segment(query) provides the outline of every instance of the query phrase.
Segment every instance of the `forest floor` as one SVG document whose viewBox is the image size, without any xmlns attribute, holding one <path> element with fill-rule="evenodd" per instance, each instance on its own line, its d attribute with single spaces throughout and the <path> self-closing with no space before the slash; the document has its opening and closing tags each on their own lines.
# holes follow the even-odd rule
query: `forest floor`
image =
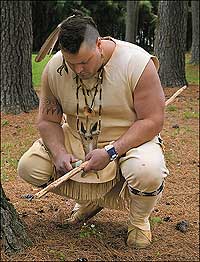
<svg viewBox="0 0 200 262">
<path fill-rule="evenodd" d="M 51 193 L 36 201 L 28 201 L 21 197 L 25 194 L 33 194 L 35 189 L 17 177 L 16 170 L 17 163 L 20 157 L 39 136 L 35 123 L 37 114 L 37 110 L 27 113 L 23 113 L 15 116 L 1 114 L 2 135 L 1 140 L 2 176 L 1 181 L 6 194 L 20 215 L 21 219 L 26 223 L 29 235 L 33 242 L 33 246 L 28 248 L 22 252 L 9 257 L 2 252 L 2 261 L 128 261 L 199 261 L 199 128 L 199 87 L 190 85 L 175 101 L 166 108 L 166 116 L 164 128 L 161 134 L 165 144 L 165 156 L 170 175 L 167 179 L 163 196 L 151 216 L 151 220 L 153 239 L 152 245 L 148 249 L 139 250 L 128 248 L 125 243 L 127 232 L 127 222 L 128 212 L 104 209 L 85 224 L 85 228 L 83 225 L 60 228 L 59 223 L 69 216 L 74 203 L 73 201 Z M 165 88 L 166 99 L 170 97 L 179 88 Z M 182 221 L 188 223 L 185 232 L 178 231 L 177 224 Z"/>
</svg>

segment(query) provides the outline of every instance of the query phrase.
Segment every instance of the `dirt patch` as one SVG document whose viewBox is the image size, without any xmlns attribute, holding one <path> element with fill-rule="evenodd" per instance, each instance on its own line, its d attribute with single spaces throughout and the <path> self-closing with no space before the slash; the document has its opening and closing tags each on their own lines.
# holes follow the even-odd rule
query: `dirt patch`
<svg viewBox="0 0 200 262">
<path fill-rule="evenodd" d="M 2 253 L 2 260 L 8 261 L 84 261 L 84 257 L 89 261 L 199 261 L 199 183 L 199 147 L 198 117 L 199 107 L 199 86 L 189 86 L 173 103 L 167 107 L 165 125 L 161 134 L 165 144 L 165 156 L 170 175 L 167 179 L 162 199 L 156 207 L 151 217 L 152 224 L 153 244 L 146 250 L 133 250 L 127 247 L 125 243 L 127 230 L 126 226 L 128 213 L 115 210 L 104 209 L 87 223 L 88 228 L 86 234 L 82 234 L 83 226 L 70 226 L 66 228 L 61 228 L 57 225 L 70 215 L 74 202 L 63 197 L 50 193 L 40 200 L 30 202 L 20 197 L 24 194 L 33 193 L 33 188 L 18 178 L 16 172 L 17 162 L 21 156 L 39 136 L 35 123 L 37 114 L 37 110 L 15 116 L 1 114 L 2 134 L 2 184 L 7 196 L 15 206 L 21 218 L 27 225 L 27 229 L 34 245 L 26 250 L 9 258 Z M 188 223 L 185 232 L 177 231 L 176 224 L 184 220 Z M 165 88 L 166 99 L 170 97 L 177 89 Z M 92 235 L 90 231 L 92 223 L 95 230 Z"/>
</svg>

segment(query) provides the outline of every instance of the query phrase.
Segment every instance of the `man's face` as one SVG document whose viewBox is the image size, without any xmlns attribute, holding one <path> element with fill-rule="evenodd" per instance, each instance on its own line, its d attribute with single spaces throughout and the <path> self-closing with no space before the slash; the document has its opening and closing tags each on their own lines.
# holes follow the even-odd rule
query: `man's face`
<svg viewBox="0 0 200 262">
<path fill-rule="evenodd" d="M 62 53 L 64 57 L 65 61 L 72 70 L 74 72 L 82 79 L 88 79 L 94 76 L 97 72 L 100 67 L 101 67 L 102 63 L 100 43 L 101 42 L 97 42 L 96 46 L 92 48 L 90 48 L 87 44 L 83 43 L 82 43 L 78 53 L 76 54 L 72 54 L 68 52 L 62 50 Z"/>
</svg>

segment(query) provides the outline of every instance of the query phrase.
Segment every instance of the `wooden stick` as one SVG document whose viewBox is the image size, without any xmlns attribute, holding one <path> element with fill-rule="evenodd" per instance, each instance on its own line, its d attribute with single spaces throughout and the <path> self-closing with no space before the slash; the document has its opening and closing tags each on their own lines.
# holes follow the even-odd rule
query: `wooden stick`
<svg viewBox="0 0 200 262">
<path fill-rule="evenodd" d="M 51 191 L 62 184 L 64 182 L 71 178 L 71 177 L 75 175 L 79 172 L 83 170 L 86 165 L 87 165 L 88 161 L 83 162 L 80 166 L 79 166 L 70 171 L 61 177 L 56 180 L 40 191 L 34 195 L 34 198 L 40 198 L 50 191 Z"/>
<path fill-rule="evenodd" d="M 165 102 L 165 106 L 167 106 L 175 100 L 175 98 L 187 88 L 186 84 L 185 86 L 182 87 L 176 92 Z"/>
<path fill-rule="evenodd" d="M 50 191 L 51 191 L 60 185 L 64 182 L 65 182 L 69 179 L 75 175 L 79 172 L 82 171 L 88 162 L 89 161 L 86 161 L 79 166 L 75 168 L 61 177 L 59 178 L 37 193 L 35 194 L 34 198 L 40 198 Z M 183 90 L 187 88 L 187 86 L 184 86 L 181 88 L 165 102 L 165 106 L 167 106 L 174 101 L 177 96 L 181 93 L 182 93 Z"/>
</svg>

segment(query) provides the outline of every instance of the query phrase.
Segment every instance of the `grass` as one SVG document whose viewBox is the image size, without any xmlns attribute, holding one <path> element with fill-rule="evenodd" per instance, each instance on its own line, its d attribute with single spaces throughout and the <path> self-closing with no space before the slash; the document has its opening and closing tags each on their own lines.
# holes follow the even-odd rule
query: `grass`
<svg viewBox="0 0 200 262">
<path fill-rule="evenodd" d="M 196 131 L 194 129 L 188 126 L 182 128 L 185 134 L 186 133 L 194 133 L 195 135 Z"/>
<path fill-rule="evenodd" d="M 172 164 L 176 164 L 177 162 L 177 156 L 173 149 L 171 148 L 169 148 L 169 149 L 165 151 L 165 158 L 167 163 L 170 162 Z M 172 134 L 171 135 L 172 137 Z"/>
<path fill-rule="evenodd" d="M 4 126 L 9 125 L 10 124 L 8 120 L 4 119 L 1 121 L 1 125 Z"/>
<path fill-rule="evenodd" d="M 85 223 L 84 223 L 81 228 L 80 230 L 79 237 L 82 238 L 91 237 L 93 235 L 100 236 L 101 234 L 102 233 L 98 232 L 94 224 L 88 225 Z"/>
<path fill-rule="evenodd" d="M 186 78 L 189 84 L 194 84 L 199 85 L 199 65 L 194 65 L 190 63 L 191 54 L 190 53 L 186 53 L 185 60 L 185 66 L 186 74 Z"/>
<path fill-rule="evenodd" d="M 171 111 L 177 111 L 177 107 L 174 105 L 170 105 L 167 107 L 167 111 L 173 112 Z"/>
<path fill-rule="evenodd" d="M 8 174 L 7 176 L 5 173 L 1 172 L 1 181 L 4 182 L 8 182 L 9 180 Z"/>
<path fill-rule="evenodd" d="M 155 227 L 157 225 L 162 223 L 162 218 L 160 217 L 150 217 L 150 221 L 151 227 Z"/>
<path fill-rule="evenodd" d="M 33 84 L 36 90 L 40 88 L 41 80 L 41 76 L 44 68 L 48 61 L 50 60 L 51 56 L 46 56 L 45 59 L 40 62 L 35 62 L 35 60 L 36 54 L 32 54 L 32 72 Z"/>
<path fill-rule="evenodd" d="M 51 56 L 46 56 L 45 59 L 40 62 L 35 62 L 35 60 L 36 54 L 33 54 L 32 57 L 32 70 L 33 80 L 33 84 L 36 90 L 37 90 L 40 88 L 41 80 L 41 75 L 44 68 L 48 61 L 50 60 Z M 189 63 L 191 56 L 190 52 L 189 54 L 188 52 L 185 57 L 186 57 L 185 63 L 186 74 L 186 78 L 189 84 L 194 84 L 199 85 L 199 65 L 194 65 Z"/>
<path fill-rule="evenodd" d="M 4 151 L 4 150 L 7 151 L 11 149 L 12 150 L 15 145 L 14 146 L 12 142 L 4 142 L 6 143 L 1 143 L 1 150 Z"/>
<path fill-rule="evenodd" d="M 15 168 L 17 167 L 17 161 L 15 157 L 13 156 L 13 152 L 17 145 L 17 143 L 9 142 L 5 142 L 1 144 L 1 150 L 2 154 L 1 157 L 2 167 L 5 163 L 6 166 L 11 166 Z"/>
<path fill-rule="evenodd" d="M 60 261 L 66 261 L 66 258 L 64 253 L 58 250 L 51 250 L 53 249 L 49 250 L 49 253 L 54 254 L 59 260 Z"/>
<path fill-rule="evenodd" d="M 189 119 L 193 118 L 194 119 L 198 119 L 199 117 L 199 112 L 191 111 L 185 111 L 184 114 L 183 113 L 185 119 Z"/>
<path fill-rule="evenodd" d="M 4 155 L 6 156 L 2 155 L 1 158 L 1 181 L 2 181 L 6 182 L 14 179 L 15 178 L 16 168 L 17 170 L 18 160 L 15 158 L 11 157 L 11 155 L 9 152 Z"/>
</svg>

